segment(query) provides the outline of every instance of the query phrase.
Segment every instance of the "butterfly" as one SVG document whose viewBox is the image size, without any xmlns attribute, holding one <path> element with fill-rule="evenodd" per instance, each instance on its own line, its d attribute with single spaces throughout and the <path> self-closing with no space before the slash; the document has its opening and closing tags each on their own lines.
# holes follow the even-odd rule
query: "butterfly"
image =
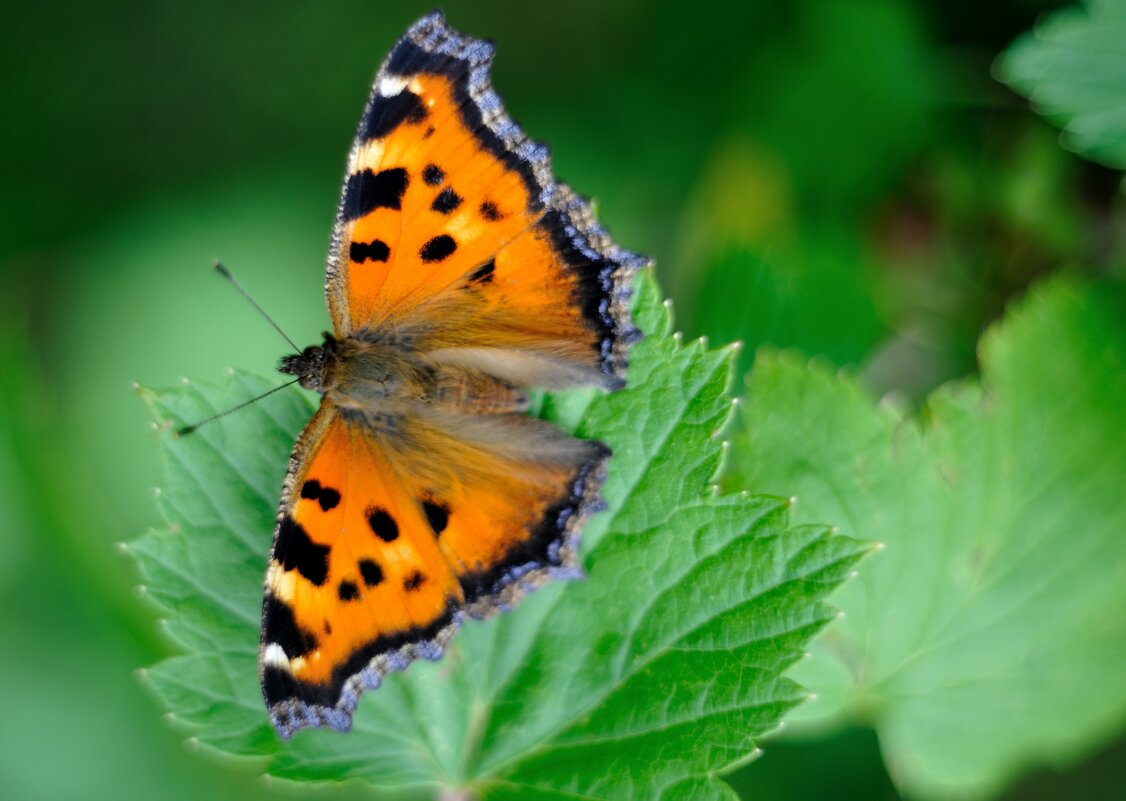
<svg viewBox="0 0 1126 801">
<path fill-rule="evenodd" d="M 608 392 L 624 387 L 629 347 L 641 337 L 630 316 L 630 280 L 649 260 L 616 247 L 581 198 L 553 177 L 546 148 L 531 141 L 506 114 L 489 81 L 493 44 L 459 35 L 438 11 L 417 21 L 394 47 L 377 74 L 352 147 L 328 253 L 325 291 L 333 329 L 322 342 L 281 360 L 279 369 L 321 395 L 320 406 L 301 434 L 289 460 L 265 582 L 259 662 L 262 692 L 274 727 L 286 740 L 303 727 L 327 726 L 348 731 L 360 695 L 417 658 L 438 659 L 464 618 L 483 618 L 510 607 L 550 578 L 581 576 L 576 547 L 586 518 L 604 506 L 599 493 L 611 451 L 601 442 L 578 439 L 527 415 L 530 388 L 600 387 Z"/>
</svg>

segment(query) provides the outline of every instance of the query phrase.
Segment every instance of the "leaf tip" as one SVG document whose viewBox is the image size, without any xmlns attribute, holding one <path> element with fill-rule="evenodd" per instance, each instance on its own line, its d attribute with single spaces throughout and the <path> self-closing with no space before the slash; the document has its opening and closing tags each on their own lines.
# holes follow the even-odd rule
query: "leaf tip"
<svg viewBox="0 0 1126 801">
<path fill-rule="evenodd" d="M 186 738 L 185 742 L 185 746 L 188 750 L 193 752 L 198 751 L 200 745 L 200 741 L 198 737 L 193 737 Z"/>
<path fill-rule="evenodd" d="M 123 556 L 128 555 L 129 551 L 129 546 L 127 542 L 121 541 L 117 541 L 113 546 L 117 554 Z"/>
</svg>

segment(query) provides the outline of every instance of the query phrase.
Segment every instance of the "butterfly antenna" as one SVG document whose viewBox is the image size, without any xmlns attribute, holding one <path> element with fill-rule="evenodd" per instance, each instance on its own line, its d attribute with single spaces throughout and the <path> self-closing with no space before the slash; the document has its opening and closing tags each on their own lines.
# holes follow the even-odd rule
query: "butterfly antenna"
<svg viewBox="0 0 1126 801">
<path fill-rule="evenodd" d="M 216 271 L 230 282 L 243 296 L 274 328 L 290 345 L 296 353 L 300 354 L 301 350 L 284 332 L 280 327 L 237 281 L 229 270 L 220 261 L 215 261 L 213 265 Z"/>
<path fill-rule="evenodd" d="M 301 378 L 296 378 L 281 385 L 271 389 L 253 398 L 243 402 L 231 408 L 216 414 L 190 425 L 184 426 L 176 429 L 175 433 L 178 437 L 193 433 L 206 424 L 244 408 L 270 395 L 288 387 L 298 382 Z"/>
</svg>

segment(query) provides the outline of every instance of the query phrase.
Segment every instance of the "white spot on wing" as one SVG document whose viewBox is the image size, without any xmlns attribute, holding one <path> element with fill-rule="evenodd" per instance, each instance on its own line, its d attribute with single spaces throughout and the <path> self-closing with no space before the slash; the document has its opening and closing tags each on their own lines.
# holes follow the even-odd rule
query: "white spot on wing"
<svg viewBox="0 0 1126 801">
<path fill-rule="evenodd" d="M 269 643 L 264 648 L 262 654 L 262 663 L 266 666 L 279 668 L 287 672 L 291 672 L 290 660 L 280 645 L 276 643 Z"/>
<path fill-rule="evenodd" d="M 385 76 L 380 80 L 379 87 L 379 93 L 384 97 L 392 97 L 401 93 L 408 83 L 408 79 L 400 76 Z"/>
</svg>

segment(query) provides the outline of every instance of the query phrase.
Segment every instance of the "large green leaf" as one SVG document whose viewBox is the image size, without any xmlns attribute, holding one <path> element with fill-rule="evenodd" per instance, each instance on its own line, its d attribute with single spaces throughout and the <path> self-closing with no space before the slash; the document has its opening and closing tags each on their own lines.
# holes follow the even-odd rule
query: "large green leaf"
<svg viewBox="0 0 1126 801">
<path fill-rule="evenodd" d="M 998 62 L 998 77 L 1029 98 L 1038 110 L 1063 127 L 1065 144 L 1083 156 L 1113 167 L 1126 168 L 1126 46 L 1126 3 L 1121 0 L 1087 0 L 1085 5 L 1066 8 L 1047 17 L 1031 31 L 1013 43 Z"/>
<path fill-rule="evenodd" d="M 847 615 L 828 628 L 793 676 L 820 696 L 793 717 L 837 724 L 848 716 L 875 724 L 891 775 L 913 796 L 988 795 L 1025 767 L 1074 760 L 1126 723 L 1126 327 L 1126 294 L 1120 288 L 1086 287 L 1058 278 L 1037 288 L 982 340 L 982 380 L 946 387 L 931 396 L 922 422 L 887 404 L 876 405 L 854 381 L 786 355 L 763 355 L 754 369 L 738 461 L 740 479 L 753 487 L 797 495 L 797 518 L 836 520 L 845 534 L 864 532 L 887 545 L 833 600 Z"/>
<path fill-rule="evenodd" d="M 615 394 L 546 397 L 541 412 L 582 435 L 602 438 L 616 451 L 604 491 L 610 510 L 593 518 L 584 534 L 585 582 L 558 583 L 535 593 L 516 610 L 484 623 L 467 623 L 442 662 L 414 664 L 362 698 L 351 733 L 305 731 L 283 744 L 270 728 L 257 687 L 256 649 L 262 575 L 282 473 L 294 437 L 312 410 L 306 397 L 287 391 L 179 440 L 167 434 L 160 439 L 169 472 L 161 499 L 170 530 L 153 532 L 134 543 L 148 593 L 168 611 L 168 632 L 186 651 L 149 669 L 148 681 L 170 711 L 201 741 L 229 753 L 267 756 L 266 770 L 294 780 L 360 778 L 385 789 L 431 797 L 443 788 L 464 788 L 481 798 L 732 798 L 732 792 L 715 774 L 754 755 L 754 738 L 768 731 L 807 694 L 781 673 L 801 656 L 804 643 L 833 615 L 822 598 L 846 577 L 864 546 L 819 526 L 787 528 L 788 502 L 770 497 L 719 496 L 710 485 L 724 454 L 716 435 L 734 406 L 727 392 L 734 349 L 710 351 L 700 342 L 683 347 L 669 332 L 670 319 L 651 280 L 641 282 L 636 315 L 648 338 L 633 351 L 629 388 Z M 188 384 L 174 391 L 145 393 L 159 421 L 177 423 L 199 419 L 267 386 L 260 380 L 235 374 L 222 389 Z"/>
</svg>

